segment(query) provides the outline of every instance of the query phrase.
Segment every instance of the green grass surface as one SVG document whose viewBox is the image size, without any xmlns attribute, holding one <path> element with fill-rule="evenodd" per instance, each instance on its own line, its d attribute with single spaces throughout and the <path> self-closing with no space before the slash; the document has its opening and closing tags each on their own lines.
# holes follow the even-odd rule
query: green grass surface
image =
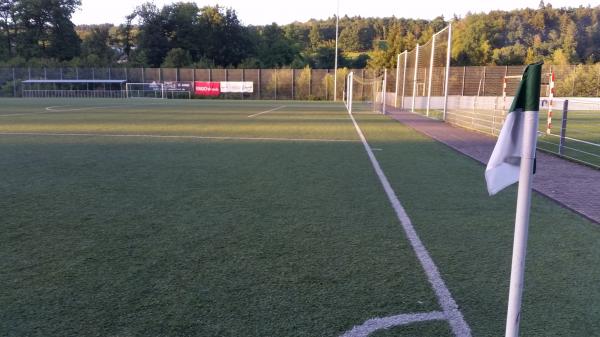
<svg viewBox="0 0 600 337">
<path fill-rule="evenodd" d="M 373 317 L 440 310 L 434 294 L 399 225 L 342 104 L 281 102 L 56 100 L 2 100 L 0 116 L 0 133 L 38 133 L 0 136 L 0 161 L 4 170 L 0 178 L 0 284 L 0 336 L 337 336 Z M 363 113 L 356 116 L 384 169 L 476 336 L 500 336 L 503 332 L 510 263 L 515 199 L 514 188 L 493 198 L 486 197 L 482 166 L 385 117 Z M 541 197 L 534 196 L 523 320 L 523 336 L 600 336 L 599 305 L 600 228 Z M 446 321 L 432 321 L 376 332 L 371 336 L 452 336 Z M 226 139 L 127 137 L 101 137 L 115 135 L 234 137 Z M 253 117 L 247 116 L 284 105 L 280 110 Z M 82 134 L 88 135 L 52 136 L 41 133 Z M 342 142 L 319 142 L 314 140 L 347 140 Z"/>
<path fill-rule="evenodd" d="M 563 155 L 571 159 L 589 164 L 600 169 L 600 111 L 568 111 L 568 116 L 566 137 L 563 150 Z M 546 135 L 547 116 L 542 112 L 540 118 L 540 131 L 544 134 L 539 140 L 539 148 L 555 153 L 559 153 L 559 148 L 562 122 L 562 112 L 555 113 L 553 120 L 552 135 Z"/>
</svg>

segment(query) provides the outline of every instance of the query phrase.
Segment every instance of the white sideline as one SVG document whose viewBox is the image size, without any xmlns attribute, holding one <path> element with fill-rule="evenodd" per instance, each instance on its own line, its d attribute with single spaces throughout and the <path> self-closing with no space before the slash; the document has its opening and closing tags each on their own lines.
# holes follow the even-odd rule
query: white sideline
<svg viewBox="0 0 600 337">
<path fill-rule="evenodd" d="M 370 319 L 361 325 L 356 327 L 340 336 L 341 337 L 366 337 L 370 334 L 376 331 L 409 324 L 420 322 L 436 320 L 446 320 L 446 315 L 442 312 L 437 311 L 435 312 L 423 313 L 403 314 L 382 318 L 378 318 Z"/>
<path fill-rule="evenodd" d="M 17 136 L 47 136 L 70 137 L 126 137 L 170 139 L 187 139 L 210 140 L 234 140 L 257 141 L 279 141 L 302 142 L 342 142 L 357 142 L 357 140 L 335 139 L 298 138 L 257 137 L 238 137 L 216 136 L 170 135 L 131 134 L 113 134 L 91 133 L 48 133 L 26 132 L 0 132 L 0 135 L 4 136 L 8 136 L 12 135 Z"/>
<path fill-rule="evenodd" d="M 255 117 L 260 115 L 275 111 L 282 109 L 286 107 L 287 106 L 284 105 L 277 107 L 270 110 L 265 111 L 261 112 L 251 115 L 247 116 L 249 118 Z"/>
<path fill-rule="evenodd" d="M 431 285 L 432 285 L 444 314 L 450 325 L 453 332 L 456 337 L 471 337 L 471 331 L 450 292 L 442 278 L 437 267 L 431 257 L 415 230 L 409 217 L 398 198 L 382 169 L 357 122 L 352 114 L 348 113 L 368 155 L 374 169 L 403 228 L 418 259 L 426 274 Z"/>
</svg>

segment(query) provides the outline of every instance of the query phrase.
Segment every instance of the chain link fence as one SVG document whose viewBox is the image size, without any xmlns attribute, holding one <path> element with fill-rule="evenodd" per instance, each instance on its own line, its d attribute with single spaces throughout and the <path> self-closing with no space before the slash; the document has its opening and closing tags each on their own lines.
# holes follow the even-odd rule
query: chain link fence
<svg viewBox="0 0 600 337">
<path fill-rule="evenodd" d="M 226 94 L 225 98 L 234 99 L 333 100 L 334 69 L 208 69 L 142 68 L 0 68 L 0 97 L 22 97 L 21 82 L 25 80 L 122 80 L 132 83 L 144 83 L 174 81 L 250 81 L 254 83 L 255 92 L 251 94 Z M 445 85 L 445 75 L 444 54 L 435 51 L 432 58 L 432 50 L 442 50 L 446 48 L 445 37 L 441 36 L 432 47 L 432 40 L 419 48 L 418 53 L 414 50 L 399 55 L 398 69 L 388 69 L 388 92 L 397 93 L 395 106 L 406 109 L 412 109 L 414 100 L 416 110 L 425 109 L 427 104 L 418 98 L 443 96 Z M 506 76 L 516 76 L 522 73 L 524 66 L 473 66 L 469 67 L 450 67 L 448 82 L 448 94 L 460 96 L 503 96 L 503 81 Z M 544 65 L 544 73 L 549 74 L 554 71 L 556 78 L 556 97 L 600 97 L 600 64 L 594 65 L 560 66 Z M 380 76 L 382 71 L 359 69 L 338 69 L 338 97 L 343 97 L 344 77 L 351 71 L 360 74 L 364 74 L 364 78 Z M 508 80 L 506 92 L 514 92 L 519 80 Z M 548 79 L 543 80 L 542 96 L 548 93 Z M 360 88 L 355 94 L 360 94 Z"/>
</svg>

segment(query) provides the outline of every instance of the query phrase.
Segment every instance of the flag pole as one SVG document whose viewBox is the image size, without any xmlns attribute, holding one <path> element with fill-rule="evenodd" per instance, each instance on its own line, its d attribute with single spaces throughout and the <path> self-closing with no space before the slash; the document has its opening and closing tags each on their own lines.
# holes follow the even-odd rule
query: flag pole
<svg viewBox="0 0 600 337">
<path fill-rule="evenodd" d="M 532 189 L 533 171 L 537 138 L 538 120 L 539 111 L 523 111 L 524 115 L 524 135 L 521 160 L 515 224 L 515 228 L 509 297 L 505 337 L 519 337 L 520 317 L 524 279 L 525 262 L 526 256 Z"/>
</svg>

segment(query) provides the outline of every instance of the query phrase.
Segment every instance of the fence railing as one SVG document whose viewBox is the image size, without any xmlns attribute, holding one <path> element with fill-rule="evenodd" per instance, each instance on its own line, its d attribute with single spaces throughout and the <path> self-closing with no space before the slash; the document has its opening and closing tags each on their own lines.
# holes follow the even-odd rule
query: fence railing
<svg viewBox="0 0 600 337">
<path fill-rule="evenodd" d="M 553 98 L 553 109 L 548 111 L 548 98 L 541 98 L 541 106 L 538 137 L 538 148 L 600 169 L 600 98 L 568 98 Z M 446 122 L 460 127 L 495 136 L 499 134 L 507 113 L 506 108 L 512 101 L 514 97 L 489 96 L 485 97 L 473 96 L 449 96 Z M 548 129 L 549 120 L 555 125 Z M 424 110 L 419 110 L 415 112 L 424 114 Z M 430 117 L 441 119 L 439 115 Z"/>
<path fill-rule="evenodd" d="M 21 82 L 25 80 L 47 79 L 56 80 L 68 79 L 107 80 L 116 79 L 142 83 L 146 82 L 185 81 L 250 81 L 254 83 L 255 92 L 251 95 L 226 95 L 227 98 L 317 100 L 333 100 L 334 69 L 185 69 L 165 68 L 0 68 L 0 97 L 21 97 Z M 388 69 L 387 92 L 398 92 L 398 106 L 402 106 L 402 97 L 411 99 L 407 107 L 412 106 L 412 97 L 430 97 L 442 96 L 446 85 L 446 67 L 434 53 L 419 55 L 420 65 L 415 64 L 417 60 L 413 52 L 407 53 L 406 66 L 402 56 L 399 69 Z M 501 96 L 503 91 L 503 77 L 521 74 L 525 66 L 473 66 L 469 67 L 449 67 L 448 86 L 448 95 L 471 96 Z M 556 78 L 556 97 L 591 97 L 600 96 L 600 64 L 594 65 L 562 66 L 544 65 L 544 73 L 554 71 Z M 337 85 L 338 98 L 342 97 L 345 76 L 351 71 L 363 78 L 376 77 L 382 74 L 383 70 L 353 69 L 339 69 Z M 507 81 L 507 92 L 515 92 L 518 81 Z M 542 94 L 549 89 L 547 81 L 543 79 Z M 442 37 L 434 49 L 444 49 Z M 426 60 L 428 55 L 433 55 L 434 62 L 432 67 L 430 61 Z"/>
</svg>

